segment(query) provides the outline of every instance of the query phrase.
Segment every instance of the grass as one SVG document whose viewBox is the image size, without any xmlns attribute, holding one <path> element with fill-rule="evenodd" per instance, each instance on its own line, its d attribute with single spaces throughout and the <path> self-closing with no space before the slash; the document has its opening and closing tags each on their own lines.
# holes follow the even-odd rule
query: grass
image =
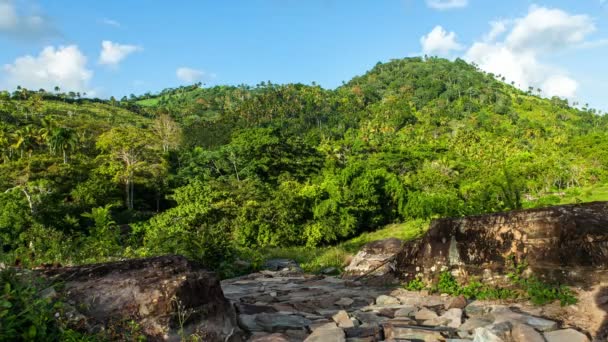
<svg viewBox="0 0 608 342">
<path fill-rule="evenodd" d="M 292 259 L 299 263 L 303 270 L 310 273 L 317 273 L 329 267 L 334 267 L 339 270 L 343 269 L 362 246 L 369 242 L 394 237 L 407 241 L 421 236 L 426 230 L 429 222 L 425 220 L 414 220 L 406 223 L 396 224 L 392 224 L 373 232 L 366 232 L 354 238 L 345 241 L 335 246 L 319 247 L 285 247 L 267 248 L 260 251 L 261 255 L 261 260 L 266 260 L 276 258 Z"/>
</svg>

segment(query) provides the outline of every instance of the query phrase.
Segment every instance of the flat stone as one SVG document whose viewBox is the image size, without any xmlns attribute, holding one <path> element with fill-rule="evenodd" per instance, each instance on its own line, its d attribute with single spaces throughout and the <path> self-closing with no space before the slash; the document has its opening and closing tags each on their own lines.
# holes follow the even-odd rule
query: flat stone
<svg viewBox="0 0 608 342">
<path fill-rule="evenodd" d="M 415 315 L 415 319 L 420 321 L 424 321 L 433 319 L 438 318 L 438 316 L 435 312 L 430 310 L 426 308 L 422 308 L 422 309 L 418 311 Z"/>
<path fill-rule="evenodd" d="M 334 315 L 339 312 L 339 310 L 333 309 L 320 309 L 316 310 L 316 313 L 322 316 L 327 318 L 331 318 Z"/>
<path fill-rule="evenodd" d="M 378 326 L 373 327 L 360 327 L 348 328 L 344 329 L 345 334 L 347 338 L 354 338 L 371 337 L 375 337 L 379 339 L 382 337 L 382 329 Z"/>
<path fill-rule="evenodd" d="M 290 341 L 289 337 L 285 335 L 280 333 L 266 334 L 259 334 L 259 333 L 254 335 L 247 341 L 250 342 L 290 342 Z"/>
<path fill-rule="evenodd" d="M 447 326 L 453 328 L 458 328 L 461 326 L 462 322 L 462 309 L 458 308 L 452 308 L 448 310 L 440 317 L 448 320 Z"/>
<path fill-rule="evenodd" d="M 351 306 L 354 302 L 354 300 L 350 298 L 346 297 L 343 297 L 338 300 L 339 301 L 334 302 L 335 305 L 342 307 L 347 307 Z"/>
<path fill-rule="evenodd" d="M 545 340 L 541 334 L 531 327 L 527 325 L 523 324 L 515 324 L 511 331 L 511 334 L 513 342 L 545 342 Z"/>
<path fill-rule="evenodd" d="M 395 309 L 385 308 L 383 308 L 379 310 L 378 309 L 377 314 L 380 316 L 390 318 L 394 318 L 395 316 Z"/>
<path fill-rule="evenodd" d="M 303 341 L 306 342 L 345 342 L 345 334 L 343 330 L 337 327 L 335 323 L 332 322 L 318 327 Z"/>
<path fill-rule="evenodd" d="M 251 315 L 261 313 L 271 313 L 278 312 L 276 308 L 270 306 L 256 305 L 244 303 L 236 303 L 235 305 L 236 309 L 239 314 Z"/>
<path fill-rule="evenodd" d="M 264 329 L 264 331 L 273 332 L 284 330 L 304 328 L 312 323 L 311 321 L 301 316 L 295 315 L 288 315 L 276 313 L 263 313 L 256 315 L 255 320 L 256 324 Z"/>
<path fill-rule="evenodd" d="M 372 312 L 357 312 L 353 313 L 354 316 L 355 317 L 364 324 L 374 325 L 378 325 L 389 320 L 389 319 L 385 317 L 381 317 Z"/>
<path fill-rule="evenodd" d="M 263 328 L 258 325 L 255 320 L 256 316 L 257 315 L 252 315 L 240 314 L 242 315 L 238 315 L 238 326 L 247 331 L 253 332 L 258 331 L 263 331 Z"/>
<path fill-rule="evenodd" d="M 422 325 L 425 326 L 435 327 L 440 326 L 445 326 L 450 321 L 447 319 L 442 317 L 439 317 L 424 321 L 423 321 Z"/>
<path fill-rule="evenodd" d="M 516 313 L 507 308 L 501 308 L 492 310 L 492 314 L 495 318 L 495 323 L 506 322 L 516 322 L 528 325 L 539 331 L 551 331 L 557 329 L 558 325 L 557 322 L 538 317 L 532 316 L 526 314 Z"/>
<path fill-rule="evenodd" d="M 493 319 L 481 317 L 474 317 L 466 320 L 458 329 L 461 331 L 471 332 L 478 328 L 487 326 L 493 323 Z"/>
<path fill-rule="evenodd" d="M 580 332 L 573 329 L 564 329 L 562 330 L 558 330 L 544 333 L 544 336 L 547 342 L 589 342 L 588 337 Z"/>
<path fill-rule="evenodd" d="M 396 340 L 402 340 L 425 341 L 443 341 L 444 337 L 438 332 L 419 328 L 415 327 L 405 327 L 403 326 L 399 327 L 388 323 L 383 325 L 384 330 L 385 340 L 389 341 Z"/>
<path fill-rule="evenodd" d="M 394 317 L 406 317 L 415 316 L 415 314 L 418 310 L 417 307 L 413 306 L 406 306 L 396 310 L 394 314 Z"/>
<path fill-rule="evenodd" d="M 385 295 L 381 295 L 376 298 L 376 305 L 380 305 L 381 306 L 395 304 L 400 304 L 400 300 L 394 297 Z"/>
<path fill-rule="evenodd" d="M 343 310 L 341 310 L 336 314 L 332 317 L 332 318 L 340 328 L 350 328 L 354 327 L 354 323 L 353 322 L 350 318 L 347 312 Z"/>
</svg>

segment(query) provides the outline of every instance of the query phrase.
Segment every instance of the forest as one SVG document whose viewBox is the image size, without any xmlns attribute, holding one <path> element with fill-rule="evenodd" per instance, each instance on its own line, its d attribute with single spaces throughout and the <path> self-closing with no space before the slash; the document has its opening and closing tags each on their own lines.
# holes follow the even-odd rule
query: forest
<svg viewBox="0 0 608 342">
<path fill-rule="evenodd" d="M 379 64 L 335 89 L 325 89 L 317 85 L 263 83 L 255 85 L 205 87 L 199 84 L 110 100 L 92 99 L 77 93 L 64 93 L 59 89 L 0 91 L 0 262 L 31 267 L 49 264 L 67 265 L 166 254 L 180 254 L 231 276 L 233 260 L 261 258 L 258 254 L 274 248 L 322 249 L 397 223 L 421 222 L 440 217 L 453 217 L 608 198 L 608 118 L 590 107 L 558 98 L 542 98 L 542 89 L 519 90 L 501 76 L 486 73 L 465 61 L 423 57 L 401 59 Z"/>
</svg>

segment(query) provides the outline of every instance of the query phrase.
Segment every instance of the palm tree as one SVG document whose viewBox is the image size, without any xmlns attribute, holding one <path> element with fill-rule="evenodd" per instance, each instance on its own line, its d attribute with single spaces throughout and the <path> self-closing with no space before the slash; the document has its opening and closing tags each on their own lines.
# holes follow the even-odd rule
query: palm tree
<svg viewBox="0 0 608 342">
<path fill-rule="evenodd" d="M 13 140 L 14 142 L 11 146 L 11 148 L 19 149 L 21 159 L 23 156 L 23 152 L 27 150 L 28 154 L 28 157 L 31 157 L 33 151 L 38 144 L 39 140 L 39 135 L 37 131 L 30 126 L 26 126 L 18 130 L 13 133 Z"/>
<path fill-rule="evenodd" d="M 53 151 L 61 150 L 63 157 L 63 163 L 67 165 L 68 159 L 67 150 L 74 150 L 78 142 L 78 138 L 74 130 L 70 128 L 59 128 L 54 130 L 49 140 L 49 143 Z"/>
</svg>

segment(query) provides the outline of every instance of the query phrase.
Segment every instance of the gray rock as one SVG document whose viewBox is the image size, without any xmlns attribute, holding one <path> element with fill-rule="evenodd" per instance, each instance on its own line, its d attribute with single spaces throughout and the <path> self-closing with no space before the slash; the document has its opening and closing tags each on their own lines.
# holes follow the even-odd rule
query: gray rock
<svg viewBox="0 0 608 342">
<path fill-rule="evenodd" d="M 403 241 L 395 238 L 390 238 L 384 240 L 374 241 L 367 244 L 355 255 L 348 267 L 344 268 L 346 273 L 352 275 L 359 275 L 371 272 L 371 276 L 383 276 L 391 273 L 394 266 L 394 262 L 385 262 L 389 259 L 394 257 L 401 249 Z"/>
<path fill-rule="evenodd" d="M 418 310 L 417 307 L 413 306 L 405 306 L 395 311 L 394 316 L 395 317 L 413 317 Z"/>
<path fill-rule="evenodd" d="M 281 331 L 291 329 L 300 329 L 305 327 L 311 324 L 311 321 L 301 316 L 293 315 L 289 315 L 277 313 L 262 313 L 255 316 L 255 323 L 266 331 L 271 332 Z"/>
<path fill-rule="evenodd" d="M 456 308 L 459 309 L 464 309 L 467 305 L 467 301 L 465 297 L 463 296 L 457 296 L 459 297 L 454 297 L 447 302 L 445 308 L 448 309 Z"/>
<path fill-rule="evenodd" d="M 366 325 L 376 326 L 384 322 L 387 322 L 389 319 L 385 317 L 381 317 L 372 312 L 354 312 L 353 314 L 363 325 L 368 324 Z"/>
<path fill-rule="evenodd" d="M 590 342 L 587 336 L 573 329 L 564 329 L 562 330 L 558 330 L 544 333 L 544 336 L 547 342 Z"/>
<path fill-rule="evenodd" d="M 430 310 L 426 308 L 422 308 L 422 309 L 418 311 L 415 315 L 415 319 L 421 321 L 431 320 L 437 318 L 438 318 L 438 316 L 435 312 Z"/>
<path fill-rule="evenodd" d="M 251 332 L 259 331 L 263 331 L 262 327 L 261 327 L 255 322 L 256 315 L 252 315 L 240 314 L 242 315 L 238 315 L 238 325 L 244 330 Z"/>
<path fill-rule="evenodd" d="M 387 305 L 401 304 L 400 303 L 399 299 L 396 298 L 391 296 L 384 295 L 381 295 L 376 298 L 376 305 L 382 306 Z"/>
<path fill-rule="evenodd" d="M 350 328 L 354 327 L 354 323 L 353 322 L 350 318 L 347 312 L 343 310 L 341 310 L 336 314 L 335 314 L 332 318 L 340 328 Z"/>
<path fill-rule="evenodd" d="M 556 322 L 542 318 L 520 313 L 514 312 L 507 308 L 499 308 L 492 310 L 492 314 L 495 318 L 495 323 L 504 322 L 515 322 L 525 324 L 530 326 L 537 330 L 545 332 L 546 331 L 551 331 L 557 329 L 558 326 Z"/>
<path fill-rule="evenodd" d="M 523 324 L 515 324 L 511 330 L 511 334 L 513 342 L 545 342 L 545 340 L 541 334 L 531 327 L 527 325 Z"/>
<path fill-rule="evenodd" d="M 324 269 L 319 273 L 326 275 L 338 274 L 338 269 L 334 267 L 328 267 Z"/>
<path fill-rule="evenodd" d="M 354 300 L 350 298 L 344 297 L 343 297 L 334 303 L 334 304 L 341 307 L 347 307 L 351 306 L 354 302 Z"/>
<path fill-rule="evenodd" d="M 438 326 L 446 326 L 449 321 L 449 320 L 443 317 L 439 317 L 424 321 L 423 321 L 422 325 L 425 326 L 435 327 Z"/>
</svg>

